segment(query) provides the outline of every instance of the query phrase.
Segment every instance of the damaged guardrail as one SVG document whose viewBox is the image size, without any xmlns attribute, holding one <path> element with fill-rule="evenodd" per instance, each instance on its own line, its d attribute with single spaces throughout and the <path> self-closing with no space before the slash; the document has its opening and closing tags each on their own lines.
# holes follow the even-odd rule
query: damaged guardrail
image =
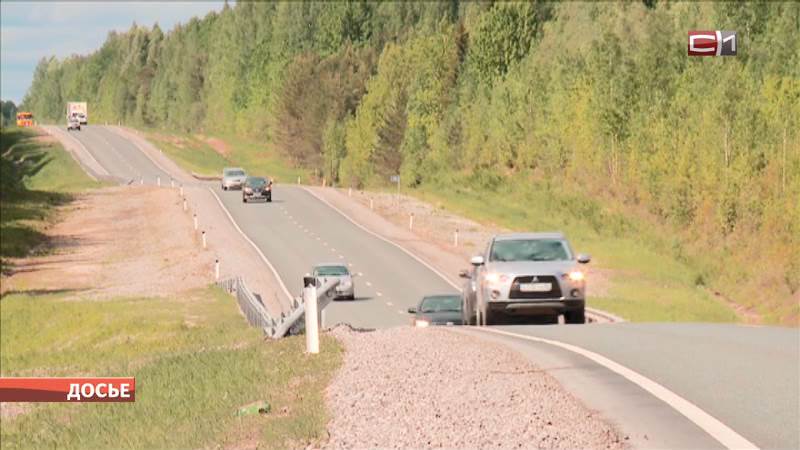
<svg viewBox="0 0 800 450">
<path fill-rule="evenodd" d="M 292 332 L 296 333 L 300 331 L 305 311 L 305 300 L 297 298 L 292 299 L 291 310 L 288 314 L 283 313 L 278 317 L 272 317 L 268 312 L 258 296 L 249 289 L 243 279 L 238 276 L 216 283 L 237 299 L 240 309 L 247 319 L 250 325 L 261 329 L 267 337 L 279 339 Z M 335 296 L 335 288 L 338 284 L 339 280 L 332 280 L 322 284 L 315 278 L 314 287 L 315 305 L 319 305 L 317 314 L 319 324 L 321 311 Z M 306 294 L 309 290 L 304 290 L 304 296 L 308 298 Z"/>
</svg>

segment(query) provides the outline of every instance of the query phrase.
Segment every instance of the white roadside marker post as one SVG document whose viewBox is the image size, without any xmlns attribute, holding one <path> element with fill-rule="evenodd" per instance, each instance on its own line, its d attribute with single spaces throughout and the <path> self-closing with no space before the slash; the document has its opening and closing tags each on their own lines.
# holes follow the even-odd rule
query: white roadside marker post
<svg viewBox="0 0 800 450">
<path fill-rule="evenodd" d="M 372 198 L 370 198 L 370 208 L 371 210 L 374 209 L 374 202 Z"/>
<path fill-rule="evenodd" d="M 195 213 L 193 216 L 194 228 L 194 230 L 197 231 L 198 229 L 198 221 L 197 216 Z"/>
<path fill-rule="evenodd" d="M 174 188 L 174 179 L 171 178 L 170 181 L 171 188 Z"/>
<path fill-rule="evenodd" d="M 220 268 L 219 259 L 216 259 L 215 262 L 215 280 L 218 281 L 219 281 L 220 272 Z"/>
<path fill-rule="evenodd" d="M 143 185 L 143 176 L 140 176 L 140 185 Z"/>
<path fill-rule="evenodd" d="M 299 175 L 297 178 L 297 185 L 301 185 L 300 184 L 301 177 Z"/>
<path fill-rule="evenodd" d="M 459 231 L 457 228 L 454 233 L 454 247 L 458 247 L 458 239 Z"/>
<path fill-rule="evenodd" d="M 179 194 L 182 198 L 183 196 L 183 187 L 184 186 L 180 185 L 180 189 Z"/>
<path fill-rule="evenodd" d="M 187 211 L 187 202 L 185 198 L 183 198 L 183 211 Z"/>
<path fill-rule="evenodd" d="M 307 347 L 307 353 L 314 354 L 319 354 L 319 338 L 317 294 L 316 284 L 312 282 L 304 288 L 303 293 L 305 324 L 306 341 Z"/>
<path fill-rule="evenodd" d="M 205 250 L 207 247 L 206 232 L 204 231 L 202 231 L 202 245 Z"/>
<path fill-rule="evenodd" d="M 324 176 L 322 179 L 322 187 L 326 187 L 326 179 Z"/>
<path fill-rule="evenodd" d="M 410 213 L 409 218 L 409 230 L 413 231 L 414 213 Z"/>
<path fill-rule="evenodd" d="M 159 175 L 157 178 L 157 186 L 160 187 L 161 187 L 161 180 Z"/>
</svg>

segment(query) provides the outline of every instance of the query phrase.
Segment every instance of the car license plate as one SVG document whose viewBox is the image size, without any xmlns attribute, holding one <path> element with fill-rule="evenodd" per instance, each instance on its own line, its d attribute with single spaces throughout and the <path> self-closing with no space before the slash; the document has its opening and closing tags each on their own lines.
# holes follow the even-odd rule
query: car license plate
<svg viewBox="0 0 800 450">
<path fill-rule="evenodd" d="M 551 291 L 552 287 L 552 283 L 520 283 L 520 291 L 525 292 L 546 292 Z"/>
</svg>

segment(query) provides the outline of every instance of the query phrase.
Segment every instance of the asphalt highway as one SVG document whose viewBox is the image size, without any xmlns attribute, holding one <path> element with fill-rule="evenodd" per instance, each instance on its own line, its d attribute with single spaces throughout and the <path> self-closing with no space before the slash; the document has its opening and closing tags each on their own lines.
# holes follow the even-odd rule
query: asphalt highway
<svg viewBox="0 0 800 450">
<path fill-rule="evenodd" d="M 496 326 L 494 330 L 562 342 L 599 354 L 645 377 L 695 405 L 759 448 L 800 449 L 800 329 L 704 324 L 625 324 L 568 326 Z M 215 192 L 244 233 L 263 251 L 293 295 L 300 292 L 303 276 L 317 262 L 342 262 L 359 275 L 355 280 L 357 300 L 336 302 L 326 309 L 327 325 L 345 321 L 357 327 L 378 328 L 411 323 L 406 310 L 426 294 L 453 292 L 453 287 L 419 262 L 396 247 L 360 229 L 300 187 L 276 185 L 272 203 L 242 203 L 240 191 L 221 191 L 217 182 L 205 182 Z M 704 428 L 680 413 L 671 404 L 655 398 L 629 379 L 575 352 L 515 336 L 464 329 L 517 347 L 536 361 L 552 361 L 552 373 L 569 388 L 574 388 L 588 403 L 625 427 L 635 424 L 640 430 L 630 433 L 635 446 L 653 448 L 726 448 Z M 168 185 L 170 177 L 129 141 L 104 126 L 88 126 L 73 134 L 112 176 L 153 185 L 158 176 Z"/>
</svg>

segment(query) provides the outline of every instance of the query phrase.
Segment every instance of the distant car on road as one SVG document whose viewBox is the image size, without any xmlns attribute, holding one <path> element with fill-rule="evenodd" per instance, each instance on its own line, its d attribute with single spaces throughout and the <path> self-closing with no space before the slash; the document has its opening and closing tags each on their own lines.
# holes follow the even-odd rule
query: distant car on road
<svg viewBox="0 0 800 450">
<path fill-rule="evenodd" d="M 319 279 L 323 285 L 327 280 L 338 279 L 339 283 L 336 288 L 336 299 L 346 299 L 355 300 L 353 276 L 346 265 L 339 263 L 322 263 L 314 266 L 312 272 L 313 276 Z"/>
<path fill-rule="evenodd" d="M 242 192 L 242 200 L 245 204 L 250 200 L 259 199 L 263 199 L 267 202 L 272 202 L 272 194 L 271 190 L 272 186 L 272 181 L 262 177 L 247 177 L 243 185 Z"/>
<path fill-rule="evenodd" d="M 223 171 L 221 183 L 222 190 L 227 190 L 236 188 L 240 189 L 244 183 L 247 177 L 246 172 L 241 168 L 224 168 Z"/>
<path fill-rule="evenodd" d="M 590 256 L 582 254 L 575 255 L 564 234 L 557 233 L 517 233 L 498 235 L 491 240 L 484 254 L 475 256 L 470 261 L 473 266 L 472 271 L 463 271 L 458 275 L 468 279 L 463 291 L 464 303 L 463 317 L 466 323 L 476 324 L 476 309 L 488 324 L 493 324 L 501 316 L 545 316 L 556 317 L 563 314 L 566 323 L 577 324 L 585 322 L 585 274 L 578 265 L 590 262 Z"/>
<path fill-rule="evenodd" d="M 450 294 L 446 295 L 432 295 L 423 297 L 417 307 L 413 307 L 408 309 L 409 314 L 414 314 L 414 325 L 418 327 L 424 327 L 432 325 L 461 325 L 464 323 L 462 313 L 463 305 L 462 296 L 458 294 Z"/>
<path fill-rule="evenodd" d="M 80 122 L 77 117 L 72 117 L 74 118 L 69 119 L 67 125 L 67 130 L 70 131 L 74 129 L 75 130 L 79 131 L 81 130 L 81 126 Z"/>
</svg>

